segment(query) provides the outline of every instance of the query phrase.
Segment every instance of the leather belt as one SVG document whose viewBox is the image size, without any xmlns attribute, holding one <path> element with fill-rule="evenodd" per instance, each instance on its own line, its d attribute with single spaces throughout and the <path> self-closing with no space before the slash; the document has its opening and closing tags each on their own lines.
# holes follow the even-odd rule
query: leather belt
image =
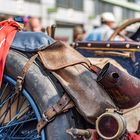
<svg viewBox="0 0 140 140">
<path fill-rule="evenodd" d="M 73 102 L 67 94 L 65 93 L 60 99 L 59 101 L 54 104 L 54 105 L 50 107 L 42 114 L 43 118 L 39 121 L 37 125 L 37 130 L 39 134 L 43 128 L 50 122 L 54 119 L 56 115 L 60 114 L 60 113 L 68 111 L 70 108 L 74 107 L 74 103 Z M 15 93 L 18 95 L 19 95 L 22 89 L 24 81 L 26 75 L 29 70 L 30 67 L 38 56 L 38 54 L 36 54 L 32 56 L 28 61 L 23 68 L 21 72 L 17 77 L 16 85 L 15 89 Z"/>
<path fill-rule="evenodd" d="M 23 83 L 26 75 L 30 67 L 33 63 L 37 57 L 39 55 L 37 54 L 36 54 L 32 56 L 28 61 L 23 68 L 21 72 L 17 77 L 16 85 L 15 89 L 15 93 L 18 94 L 19 94 L 22 89 Z"/>
<path fill-rule="evenodd" d="M 61 99 L 57 101 L 59 102 L 57 102 L 52 106 L 47 109 L 43 114 L 43 118 L 39 121 L 37 125 L 37 130 L 39 134 L 43 128 L 50 122 L 55 119 L 55 116 L 63 112 L 67 112 L 70 108 L 74 107 L 74 103 L 73 102 L 67 94 L 66 93 L 60 98 Z"/>
</svg>

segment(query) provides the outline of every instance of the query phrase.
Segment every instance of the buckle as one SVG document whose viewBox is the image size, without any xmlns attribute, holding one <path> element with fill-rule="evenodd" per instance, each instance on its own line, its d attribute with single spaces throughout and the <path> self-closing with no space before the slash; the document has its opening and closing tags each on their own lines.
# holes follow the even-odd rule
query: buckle
<svg viewBox="0 0 140 140">
<path fill-rule="evenodd" d="M 48 123 L 54 120 L 56 118 L 54 117 L 50 118 L 52 119 L 48 119 L 48 118 L 45 114 L 45 113 L 44 111 L 42 115 L 43 119 L 44 120 Z"/>
<path fill-rule="evenodd" d="M 18 85 L 22 85 L 23 79 L 23 77 L 19 76 L 17 76 L 17 83 Z"/>
<path fill-rule="evenodd" d="M 17 78 L 15 90 L 16 93 L 19 93 L 22 89 L 23 77 L 19 76 L 17 76 Z"/>
<path fill-rule="evenodd" d="M 23 77 L 19 76 L 17 76 L 17 80 L 23 80 Z"/>
</svg>

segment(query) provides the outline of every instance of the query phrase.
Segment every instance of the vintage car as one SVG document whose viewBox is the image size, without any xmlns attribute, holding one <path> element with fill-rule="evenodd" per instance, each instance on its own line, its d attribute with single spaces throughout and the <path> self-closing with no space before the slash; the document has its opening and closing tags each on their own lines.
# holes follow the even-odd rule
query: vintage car
<svg viewBox="0 0 140 140">
<path fill-rule="evenodd" d="M 140 38 L 140 28 L 134 33 L 129 37 L 122 35 L 121 32 L 122 31 L 129 26 L 140 22 L 140 21 L 139 17 L 138 19 L 130 19 L 128 20 L 123 24 L 117 28 L 108 41 L 104 41 L 100 42 L 99 41 L 87 42 L 78 42 L 74 44 L 74 47 L 81 53 L 85 56 L 87 57 L 102 58 L 112 58 L 112 59 L 117 61 L 120 64 L 131 74 L 139 78 L 140 78 L 140 52 L 140 42 L 139 44 Z M 116 35 L 120 35 L 120 36 L 125 39 L 122 41 L 116 42 L 118 41 L 113 41 Z M 132 45 L 131 43 L 133 42 L 134 44 Z"/>
<path fill-rule="evenodd" d="M 109 108 L 115 109 L 119 112 L 117 106 L 113 101 L 104 88 L 103 88 L 96 82 L 97 76 L 94 70 L 95 63 L 92 65 L 90 61 L 68 45 L 65 44 L 59 41 L 55 41 L 54 39 L 43 33 L 23 32 L 17 32 L 7 56 L 2 84 L 0 90 L 0 140 L 7 140 L 36 139 L 47 140 L 72 140 L 73 138 L 66 133 L 66 130 L 72 127 L 87 129 L 88 128 L 95 128 L 95 122 L 97 118 Z M 128 40 L 123 42 L 108 41 L 102 42 L 78 42 L 74 45 L 77 50 L 87 56 L 98 57 L 102 58 L 106 56 L 114 59 L 130 72 L 125 74 L 125 78 L 131 76 L 131 91 L 135 94 L 135 99 L 140 88 L 136 85 L 136 81 L 139 85 L 139 62 L 140 57 L 139 56 L 140 46 L 139 42 L 133 41 Z M 1 26 L 0 35 L 5 26 L 15 27 L 15 22 L 6 21 Z M 127 130 L 123 120 L 116 126 L 124 125 L 122 130 L 119 129 L 119 136 Z M 111 40 L 123 29 L 124 29 L 127 24 L 117 29 Z M 134 19 L 127 25 L 140 21 L 140 19 Z M 140 101 L 138 99 L 134 104 L 130 104 L 132 107 Z M 121 113 L 118 113 L 117 116 L 119 115 L 119 120 L 122 118 Z M 126 109 L 130 107 L 127 103 L 128 106 L 120 106 Z M 129 121 L 138 126 L 138 122 Z M 119 77 L 113 74 L 114 78 L 118 78 Z M 9 31 L 10 27 L 5 29 Z M 120 96 L 121 92 L 117 92 Z M 87 50 L 94 50 L 92 52 Z M 113 136 L 110 132 L 109 135 Z M 116 129 L 118 133 L 118 128 Z M 130 91 L 129 95 L 131 95 Z"/>
</svg>

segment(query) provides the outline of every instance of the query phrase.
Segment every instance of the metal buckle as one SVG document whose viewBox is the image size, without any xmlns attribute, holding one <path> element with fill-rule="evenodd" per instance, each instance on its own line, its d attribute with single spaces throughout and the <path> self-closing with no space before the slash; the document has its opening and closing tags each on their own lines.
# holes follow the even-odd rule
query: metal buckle
<svg viewBox="0 0 140 140">
<path fill-rule="evenodd" d="M 44 120 L 48 123 L 55 119 L 55 117 L 51 118 L 53 119 L 48 119 L 46 115 L 45 117 L 45 113 L 44 111 L 42 115 L 43 119 Z"/>
<path fill-rule="evenodd" d="M 19 76 L 17 76 L 17 83 L 18 85 L 22 85 L 23 79 L 23 77 Z"/>
<path fill-rule="evenodd" d="M 17 76 L 17 80 L 23 80 L 23 77 L 19 76 Z"/>
<path fill-rule="evenodd" d="M 45 121 L 48 122 L 50 121 L 48 119 L 47 116 L 45 116 L 45 112 L 43 112 L 42 116 Z"/>
<path fill-rule="evenodd" d="M 19 76 L 17 76 L 16 87 L 15 88 L 15 92 L 18 93 L 22 90 L 22 87 L 23 77 Z"/>
</svg>

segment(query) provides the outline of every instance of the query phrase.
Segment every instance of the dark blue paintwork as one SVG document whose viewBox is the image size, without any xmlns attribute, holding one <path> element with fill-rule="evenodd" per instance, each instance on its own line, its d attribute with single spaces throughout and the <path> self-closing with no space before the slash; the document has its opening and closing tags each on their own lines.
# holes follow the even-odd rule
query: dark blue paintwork
<svg viewBox="0 0 140 140">
<path fill-rule="evenodd" d="M 77 49 L 78 51 L 86 57 L 89 57 L 102 58 L 106 57 L 111 58 L 115 60 L 120 64 L 126 69 L 127 69 L 127 70 L 130 74 L 139 78 L 140 78 L 140 52 L 135 52 L 134 54 L 135 60 L 130 58 L 126 58 L 117 56 L 101 56 L 103 57 L 99 56 L 95 56 L 97 55 L 93 52 L 85 50 L 79 49 Z"/>
</svg>

